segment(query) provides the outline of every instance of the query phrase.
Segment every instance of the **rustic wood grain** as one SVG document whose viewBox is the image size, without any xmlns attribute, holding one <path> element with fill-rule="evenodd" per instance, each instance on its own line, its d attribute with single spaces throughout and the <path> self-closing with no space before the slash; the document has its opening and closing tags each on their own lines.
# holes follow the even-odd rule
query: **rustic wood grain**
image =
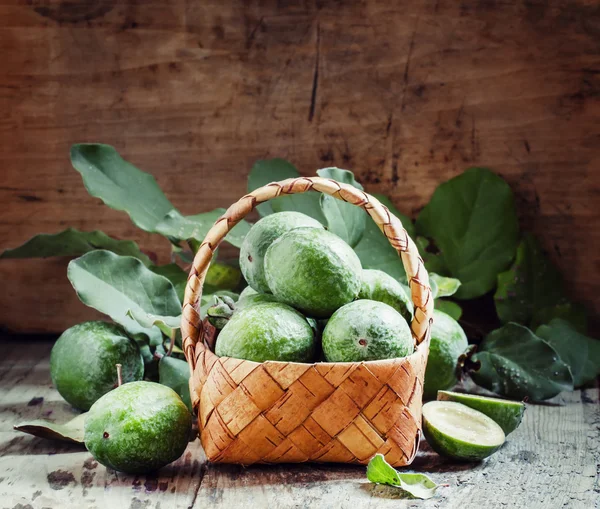
<svg viewBox="0 0 600 509">
<path fill-rule="evenodd" d="M 227 2 L 79 0 L 1 0 L 0 5 L 0 198 L 0 249 L 14 247 L 38 232 L 55 232 L 69 225 L 84 229 L 100 228 L 120 238 L 132 238 L 167 262 L 169 245 L 158 237 L 137 232 L 125 215 L 110 210 L 85 194 L 79 175 L 70 168 L 67 151 L 73 142 L 99 141 L 115 145 L 126 158 L 155 175 L 171 200 L 187 214 L 229 205 L 244 193 L 248 170 L 257 158 L 286 157 L 308 176 L 318 167 L 334 165 L 354 170 L 369 192 L 388 192 L 400 210 L 414 216 L 439 182 L 472 165 L 487 165 L 502 174 L 517 191 L 523 224 L 540 234 L 552 257 L 569 276 L 570 291 L 600 313 L 600 262 L 595 254 L 600 246 L 598 199 L 600 195 L 600 6 L 588 0 L 463 0 L 385 1 Z M 1 261 L 0 323 L 17 330 L 60 330 L 92 315 L 74 296 L 64 274 L 64 261 Z"/>
<path fill-rule="evenodd" d="M 181 459 L 152 475 L 136 476 L 114 472 L 99 465 L 83 447 L 47 441 L 16 432 L 11 427 L 22 419 L 47 418 L 62 422 L 76 414 L 51 387 L 49 372 L 49 355 L 52 343 L 48 341 L 30 341 L 24 349 L 19 339 L 5 340 L 0 342 L 3 354 L 0 360 L 0 508 L 41 509 L 121 508 L 142 509 L 209 507 L 234 509 L 251 507 L 279 509 L 316 507 L 355 508 L 488 509 L 507 507 L 585 509 L 598 507 L 599 479 L 596 466 L 600 463 L 600 404 L 598 388 L 565 393 L 544 405 L 529 405 L 522 423 L 499 452 L 480 464 L 457 463 L 442 459 L 424 444 L 409 471 L 426 472 L 437 482 L 450 484 L 433 499 L 423 501 L 405 500 L 395 488 L 372 485 L 366 481 L 364 467 L 337 465 L 287 465 L 242 467 L 231 465 L 207 465 L 198 440 L 191 443 Z"/>
</svg>

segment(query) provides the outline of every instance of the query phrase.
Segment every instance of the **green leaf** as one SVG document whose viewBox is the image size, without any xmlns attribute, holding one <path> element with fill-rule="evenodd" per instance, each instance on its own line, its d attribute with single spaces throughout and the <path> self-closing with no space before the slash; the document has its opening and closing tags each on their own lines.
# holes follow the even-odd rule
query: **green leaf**
<svg viewBox="0 0 600 509">
<path fill-rule="evenodd" d="M 15 425 L 13 429 L 39 437 L 53 440 L 57 440 L 65 442 L 80 444 L 84 444 L 84 424 L 87 412 L 81 414 L 64 424 L 59 424 L 44 420 L 37 420 L 25 421 Z"/>
<path fill-rule="evenodd" d="M 442 253 L 434 253 L 430 252 L 432 244 L 426 237 L 417 236 L 415 242 L 418 248 L 420 254 L 423 259 L 426 269 L 430 272 L 434 272 L 440 274 L 447 274 L 448 270 L 441 254 Z"/>
<path fill-rule="evenodd" d="M 160 266 L 149 266 L 150 270 L 155 273 L 167 278 L 173 285 L 180 301 L 183 302 L 185 289 L 187 282 L 188 274 L 180 267 L 174 263 Z"/>
<path fill-rule="evenodd" d="M 515 399 L 529 398 L 535 401 L 545 400 L 565 391 L 573 390 L 573 380 L 567 364 L 561 360 L 557 352 L 544 340 L 525 327 L 515 323 L 509 323 L 489 334 L 481 344 L 478 352 L 472 357 L 472 361 L 481 363 L 479 369 L 471 374 L 475 383 L 498 394 Z"/>
<path fill-rule="evenodd" d="M 582 305 L 567 301 L 562 302 L 539 310 L 534 313 L 531 324 L 531 329 L 537 329 L 540 325 L 547 324 L 555 318 L 561 318 L 568 321 L 579 333 L 586 334 L 588 329 L 586 309 Z"/>
<path fill-rule="evenodd" d="M 320 205 L 327 222 L 328 230 L 336 234 L 352 247 L 356 246 L 362 237 L 368 217 L 366 212 L 361 208 L 337 199 L 329 195 L 321 194 L 320 199 Z M 335 180 L 339 182 L 351 185 L 361 190 L 364 190 L 361 184 L 356 181 L 352 172 L 337 168 L 325 168 L 317 171 L 317 174 L 321 177 Z"/>
<path fill-rule="evenodd" d="M 189 387 L 190 369 L 187 362 L 167 356 L 164 356 L 160 359 L 158 368 L 159 374 L 159 383 L 167 386 L 173 389 L 181 398 L 191 412 L 193 412 L 190 395 Z"/>
<path fill-rule="evenodd" d="M 83 176 L 84 184 L 90 195 L 101 199 L 105 204 L 114 209 L 126 212 L 137 227 L 149 232 L 154 232 L 156 226 L 174 207 L 162 192 L 153 176 L 140 170 L 122 158 L 112 146 L 100 144 L 76 144 L 71 147 L 71 160 L 73 167 Z"/>
<path fill-rule="evenodd" d="M 442 297 L 446 297 L 454 295 L 457 291 L 461 285 L 460 281 L 454 278 L 445 277 L 435 273 L 429 273 L 429 277 L 434 299 Z M 434 286 L 435 284 L 435 292 L 433 292 Z"/>
<path fill-rule="evenodd" d="M 164 335 L 170 338 L 180 327 L 181 321 L 181 314 L 174 316 L 161 316 L 145 312 L 138 309 L 129 309 L 127 312 L 127 316 L 134 319 L 138 324 L 145 328 L 150 329 L 155 326 L 159 328 Z"/>
<path fill-rule="evenodd" d="M 192 239 L 197 241 L 202 242 L 213 225 L 224 213 L 226 209 L 220 208 L 212 211 L 190 216 L 184 216 L 175 210 L 168 212 L 160 222 L 155 226 L 155 231 L 171 239 L 178 240 L 188 240 Z M 248 222 L 242 220 L 226 236 L 225 240 L 236 247 L 240 247 L 251 226 Z"/>
<path fill-rule="evenodd" d="M 536 239 L 530 234 L 525 234 L 518 246 L 515 260 L 510 268 L 505 272 L 498 274 L 498 287 L 494 297 L 495 304 L 498 315 L 503 323 L 511 321 L 527 325 L 532 322 L 534 314 L 545 308 L 551 308 L 564 301 L 564 294 L 562 277 L 556 268 L 545 255 Z"/>
<path fill-rule="evenodd" d="M 389 485 L 399 488 L 416 498 L 425 499 L 432 498 L 439 486 L 424 474 L 414 473 L 401 473 L 397 471 L 387 463 L 383 455 L 377 453 L 370 461 L 367 467 L 367 479 L 373 483 Z"/>
<path fill-rule="evenodd" d="M 257 206 L 259 213 L 263 216 L 271 214 L 275 212 L 290 211 L 295 211 L 303 213 L 317 220 L 325 225 L 326 221 L 320 206 L 320 193 L 310 191 L 305 193 L 282 196 L 264 203 Z M 248 192 L 273 182 L 301 176 L 296 168 L 286 160 L 280 159 L 265 160 L 257 161 L 251 170 L 248 181 Z"/>
<path fill-rule="evenodd" d="M 460 175 L 438 186 L 430 201 L 421 212 L 417 221 L 418 233 L 434 240 L 443 257 L 443 261 L 451 276 L 460 280 L 462 284 L 456 295 L 461 299 L 468 299 L 480 296 L 494 288 L 498 273 L 505 269 L 514 257 L 518 234 L 518 226 L 513 194 L 509 186 L 502 178 L 483 168 L 471 168 Z"/>
<path fill-rule="evenodd" d="M 128 310 L 162 316 L 177 316 L 181 314 L 181 304 L 171 282 L 166 278 L 152 272 L 138 260 L 132 257 L 122 257 L 105 250 L 98 250 L 86 254 L 70 262 L 68 268 L 67 275 L 78 296 L 83 303 L 109 316 L 117 323 L 121 325 L 133 336 L 142 334 L 148 336 L 151 344 L 162 343 L 162 335 L 156 327 L 148 328 L 141 325 L 127 314 Z"/>
<path fill-rule="evenodd" d="M 150 259 L 140 251 L 139 247 L 134 241 L 119 240 L 112 238 L 100 231 L 85 232 L 70 228 L 55 234 L 38 234 L 17 248 L 6 250 L 0 255 L 0 259 L 15 258 L 40 258 L 70 256 L 78 256 L 97 249 L 105 249 L 120 255 L 132 256 L 139 259 L 147 266 L 151 263 Z"/>
<path fill-rule="evenodd" d="M 376 224 L 371 218 L 367 218 L 365 228 L 362 239 L 354 249 L 359 258 L 364 269 L 376 269 L 384 271 L 401 282 L 406 282 L 406 274 L 400 257 L 397 252 L 390 244 L 388 240 Z M 414 234 L 414 227 L 409 218 L 398 211 L 389 200 L 388 198 L 382 195 L 377 194 L 373 195 L 394 214 L 401 222 L 403 226 L 411 238 Z"/>
<path fill-rule="evenodd" d="M 536 334 L 550 344 L 559 355 L 561 359 L 569 366 L 573 379 L 576 388 L 586 384 L 594 380 L 600 373 L 600 341 L 588 337 L 576 331 L 570 323 L 564 320 L 557 318 L 551 321 L 548 325 L 542 325 L 537 329 Z"/>
<path fill-rule="evenodd" d="M 248 177 L 248 193 L 256 189 L 273 182 L 301 176 L 293 164 L 283 159 L 277 159 L 261 160 L 257 161 L 253 166 Z M 284 197 L 260 204 L 256 207 L 260 215 L 265 216 L 274 213 L 272 205 L 278 200 L 283 200 L 288 197 Z"/>
<path fill-rule="evenodd" d="M 458 321 L 462 315 L 462 308 L 456 303 L 452 301 L 440 299 L 436 299 L 434 302 L 434 308 L 445 313 L 452 317 L 454 320 Z"/>
</svg>

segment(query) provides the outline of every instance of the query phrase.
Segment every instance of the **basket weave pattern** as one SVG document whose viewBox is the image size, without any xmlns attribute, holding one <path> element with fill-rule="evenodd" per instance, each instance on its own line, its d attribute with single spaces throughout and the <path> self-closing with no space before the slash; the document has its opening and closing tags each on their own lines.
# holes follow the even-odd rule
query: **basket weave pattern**
<svg viewBox="0 0 600 509">
<path fill-rule="evenodd" d="M 427 357 L 433 304 L 427 273 L 416 247 L 396 217 L 375 198 L 351 186 L 318 177 L 301 177 L 267 185 L 250 193 L 231 206 L 210 230 L 195 257 L 186 288 L 182 321 L 183 346 L 191 371 L 190 386 L 193 405 L 198 414 L 202 443 L 209 461 L 246 464 L 313 461 L 326 462 L 365 463 L 377 452 L 382 453 L 391 465 L 409 465 L 417 451 L 420 433 L 422 386 Z M 215 249 L 230 230 L 258 204 L 281 195 L 305 192 L 310 190 L 319 191 L 356 205 L 366 210 L 401 256 L 407 275 L 415 310 L 411 329 L 417 348 L 413 354 L 404 358 L 352 363 L 321 363 L 257 362 L 216 356 L 209 347 L 212 332 L 210 325 L 201 321 L 199 311 L 202 285 Z"/>
</svg>

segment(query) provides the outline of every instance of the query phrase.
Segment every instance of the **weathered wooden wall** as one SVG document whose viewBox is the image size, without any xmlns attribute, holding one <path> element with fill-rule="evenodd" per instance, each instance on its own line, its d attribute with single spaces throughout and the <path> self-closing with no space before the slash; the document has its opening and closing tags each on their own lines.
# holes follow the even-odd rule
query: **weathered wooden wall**
<svg viewBox="0 0 600 509">
<path fill-rule="evenodd" d="M 137 232 L 126 216 L 108 209 L 87 195 L 67 156 L 73 142 L 99 141 L 115 145 L 126 158 L 155 175 L 171 200 L 187 214 L 227 205 L 245 192 L 246 175 L 255 159 L 279 156 L 290 159 L 307 175 L 324 165 L 336 165 L 354 170 L 369 191 L 390 193 L 399 209 L 414 215 L 439 183 L 471 165 L 487 165 L 502 174 L 517 191 L 523 223 L 539 234 L 557 262 L 569 275 L 571 291 L 600 313 L 600 283 L 600 206 L 600 6 L 590 0 L 453 0 L 236 2 L 232 1 L 0 0 L 0 249 L 16 246 L 37 232 L 55 232 L 69 225 L 84 229 L 100 228 L 120 238 L 133 238 L 166 261 L 169 247 L 159 238 Z M 19 330 L 58 330 L 92 315 L 76 299 L 65 276 L 65 260 L 0 262 L 0 324 Z"/>
</svg>

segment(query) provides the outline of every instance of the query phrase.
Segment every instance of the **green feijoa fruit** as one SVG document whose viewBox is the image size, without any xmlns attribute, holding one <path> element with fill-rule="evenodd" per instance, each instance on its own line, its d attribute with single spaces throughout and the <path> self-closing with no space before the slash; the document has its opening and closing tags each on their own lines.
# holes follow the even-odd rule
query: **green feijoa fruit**
<svg viewBox="0 0 600 509">
<path fill-rule="evenodd" d="M 447 401 L 432 401 L 425 404 L 422 409 L 423 419 L 423 432 L 430 446 L 439 454 L 455 459 L 470 461 L 479 461 L 489 456 L 502 446 L 505 441 L 505 435 L 502 429 L 494 420 L 482 413 L 460 403 Z"/>
<path fill-rule="evenodd" d="M 215 353 L 219 356 L 231 357 L 259 362 L 272 361 L 308 362 L 314 359 L 315 343 L 313 330 L 305 317 L 286 304 L 265 302 L 246 307 L 235 312 L 221 331 L 217 339 Z"/>
<path fill-rule="evenodd" d="M 412 322 L 413 314 L 413 305 L 402 284 L 393 277 L 382 271 L 374 269 L 364 269 L 362 272 L 362 284 L 358 299 L 369 299 L 385 303 L 391 306 L 403 316 L 408 323 Z"/>
<path fill-rule="evenodd" d="M 438 390 L 451 389 L 458 381 L 457 373 L 459 357 L 464 353 L 468 346 L 468 341 L 466 335 L 458 322 L 448 315 L 438 310 L 434 310 L 433 317 L 433 323 L 431 331 L 430 347 L 424 381 L 424 399 L 435 399 Z"/>
<path fill-rule="evenodd" d="M 495 421 L 503 430 L 507 436 L 519 426 L 522 420 L 525 410 L 525 404 L 521 402 L 513 401 L 497 398 L 446 391 L 438 391 L 437 398 L 438 401 L 452 401 L 460 403 L 483 413 Z"/>
<path fill-rule="evenodd" d="M 158 469 L 178 459 L 187 446 L 190 435 L 192 420 L 190 412 L 175 391 L 168 387 L 153 382 L 139 381 L 125 384 L 105 395 L 92 406 L 85 421 L 84 441 L 87 448 L 98 462 L 115 470 L 128 473 L 147 473 Z"/>
<path fill-rule="evenodd" d="M 359 259 L 351 247 L 336 235 L 325 230 L 313 228 L 298 228 L 288 232 L 271 244 L 265 256 L 265 274 L 271 292 L 278 300 L 296 308 L 309 316 L 317 318 L 327 318 L 342 306 L 354 300 L 360 291 L 362 270 Z"/>
<path fill-rule="evenodd" d="M 253 289 L 252 287 L 248 286 L 242 292 L 238 300 L 235 305 L 235 309 L 236 311 L 244 308 L 258 303 L 269 302 L 277 302 L 277 299 L 272 294 L 268 293 L 260 293 Z"/>
<path fill-rule="evenodd" d="M 144 364 L 141 352 L 136 342 L 129 338 L 119 326 L 101 321 L 92 321 L 75 325 L 64 332 L 56 342 L 51 352 L 50 369 L 53 384 L 64 399 L 73 406 L 82 410 L 87 410 L 102 396 L 117 386 L 117 375 L 116 364 L 121 364 L 123 381 L 128 382 L 142 379 L 144 374 Z"/>
<path fill-rule="evenodd" d="M 414 349 L 414 341 L 409 326 L 403 317 L 393 308 L 385 303 L 369 300 L 357 300 L 342 307 L 334 313 L 325 326 L 322 337 L 322 347 L 326 360 L 330 362 L 354 362 L 404 357 L 413 353 Z"/>
<path fill-rule="evenodd" d="M 258 292 L 265 293 L 270 292 L 264 271 L 264 256 L 269 246 L 286 232 L 299 227 L 324 228 L 318 221 L 304 214 L 298 212 L 288 211 L 270 215 L 259 220 L 250 230 L 244 239 L 240 251 L 240 266 L 243 276 L 251 287 Z"/>
</svg>

